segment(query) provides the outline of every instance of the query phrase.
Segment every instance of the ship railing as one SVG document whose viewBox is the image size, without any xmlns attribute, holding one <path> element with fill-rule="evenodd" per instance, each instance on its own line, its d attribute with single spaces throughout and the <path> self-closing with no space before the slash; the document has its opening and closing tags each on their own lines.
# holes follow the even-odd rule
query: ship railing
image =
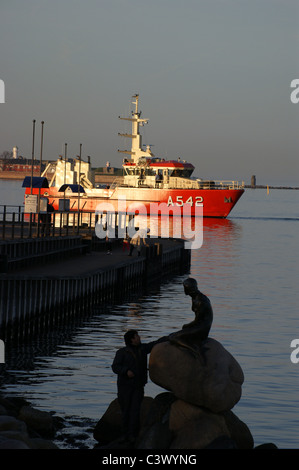
<svg viewBox="0 0 299 470">
<path fill-rule="evenodd" d="M 193 179 L 189 179 L 178 177 L 171 177 L 168 181 L 164 180 L 156 182 L 154 177 L 147 176 L 144 180 L 135 179 L 137 178 L 133 176 L 125 178 L 125 185 L 129 187 L 134 187 L 175 189 L 241 189 L 245 187 L 245 183 L 231 180 L 226 181 L 222 180 L 211 180 Z M 118 186 L 118 182 L 114 180 L 112 184 L 110 185 L 110 189 L 114 189 Z"/>
<path fill-rule="evenodd" d="M 120 177 L 121 176 L 116 176 L 112 182 L 109 186 L 109 189 L 115 190 L 123 181 L 123 177 L 122 176 Z"/>
<path fill-rule="evenodd" d="M 114 190 L 117 188 L 118 184 L 119 183 L 115 180 L 114 179 L 110 185 L 109 184 L 109 189 Z"/>
<path fill-rule="evenodd" d="M 200 180 L 198 179 L 197 181 L 200 189 L 243 189 L 245 186 L 245 182 L 234 181 L 230 180 L 224 181 L 226 180 Z"/>
</svg>

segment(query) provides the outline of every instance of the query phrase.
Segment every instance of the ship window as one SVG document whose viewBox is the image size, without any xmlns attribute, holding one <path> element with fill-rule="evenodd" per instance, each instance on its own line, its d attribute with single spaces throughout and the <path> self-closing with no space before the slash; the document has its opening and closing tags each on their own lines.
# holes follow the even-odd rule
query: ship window
<svg viewBox="0 0 299 470">
<path fill-rule="evenodd" d="M 170 176 L 175 177 L 180 177 L 181 175 L 181 170 L 175 169 L 171 171 L 170 172 Z"/>
<path fill-rule="evenodd" d="M 170 174 L 171 177 L 180 177 L 189 178 L 191 175 L 193 171 L 193 169 L 175 169 L 171 171 Z"/>
</svg>

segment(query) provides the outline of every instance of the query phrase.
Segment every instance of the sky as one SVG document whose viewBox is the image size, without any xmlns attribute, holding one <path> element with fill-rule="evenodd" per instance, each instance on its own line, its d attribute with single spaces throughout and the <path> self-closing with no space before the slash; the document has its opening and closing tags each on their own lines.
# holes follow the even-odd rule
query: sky
<svg viewBox="0 0 299 470">
<path fill-rule="evenodd" d="M 32 158 L 32 121 L 36 119 L 35 138 L 35 157 L 40 158 L 41 121 L 45 121 L 44 132 L 43 158 L 53 160 L 63 153 L 66 144 L 69 158 L 78 155 L 82 143 L 82 158 L 90 156 L 93 167 L 104 166 L 108 160 L 112 166 L 120 166 L 124 156 L 117 149 L 130 149 L 130 141 L 118 136 L 119 132 L 130 131 L 118 116 L 127 116 L 132 108 L 132 95 L 139 92 L 142 117 L 150 119 L 143 129 L 143 144 L 150 144 L 155 155 L 171 159 L 182 158 L 194 164 L 194 176 L 205 178 L 243 180 L 248 183 L 254 173 L 258 184 L 299 184 L 299 132 L 299 105 L 290 101 L 292 79 L 299 79 L 299 2 L 293 0 L 84 0 L 0 0 L 0 78 L 5 83 L 5 103 L 0 103 L 0 153 L 17 146 L 21 156 Z"/>
</svg>

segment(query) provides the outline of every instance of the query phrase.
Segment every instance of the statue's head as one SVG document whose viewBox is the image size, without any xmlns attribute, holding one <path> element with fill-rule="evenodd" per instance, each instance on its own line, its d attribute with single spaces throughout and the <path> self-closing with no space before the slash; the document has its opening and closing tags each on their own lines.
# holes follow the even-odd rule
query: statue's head
<svg viewBox="0 0 299 470">
<path fill-rule="evenodd" d="M 183 283 L 184 288 L 186 296 L 187 295 L 191 295 L 197 292 L 198 292 L 197 281 L 193 278 L 187 278 Z"/>
</svg>

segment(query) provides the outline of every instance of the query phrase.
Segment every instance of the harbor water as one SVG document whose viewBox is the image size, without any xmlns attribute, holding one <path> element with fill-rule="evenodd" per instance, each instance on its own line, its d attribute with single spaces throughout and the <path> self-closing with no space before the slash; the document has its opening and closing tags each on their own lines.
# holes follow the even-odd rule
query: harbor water
<svg viewBox="0 0 299 470">
<path fill-rule="evenodd" d="M 299 190 L 272 189 L 269 193 L 264 189 L 247 189 L 227 220 L 204 220 L 203 247 L 192 251 L 190 276 L 196 278 L 200 290 L 211 299 L 215 318 L 209 335 L 221 343 L 237 360 L 243 369 L 245 378 L 240 401 L 232 411 L 247 424 L 257 445 L 273 441 L 279 448 L 298 449 L 299 445 L 298 429 L 299 415 L 298 405 L 299 365 L 291 361 L 291 341 L 299 337 L 298 310 L 298 284 Z M 158 288 L 142 296 L 135 293 L 121 304 L 103 308 L 99 307 L 75 324 L 52 333 L 46 337 L 36 339 L 26 345 L 16 345 L 6 350 L 6 357 L 0 378 L 1 390 L 11 395 L 22 396 L 40 409 L 54 412 L 65 419 L 71 428 L 84 421 L 91 429 L 116 396 L 116 377 L 110 369 L 116 350 L 123 345 L 123 333 L 130 328 L 138 329 L 144 343 L 173 332 L 193 319 L 190 298 L 185 296 L 182 286 L 185 275 L 167 281 Z M 19 181 L 0 181 L 0 204 L 22 204 L 23 192 Z M 153 397 L 164 390 L 149 381 L 146 387 L 146 394 Z M 86 433 L 85 444 L 90 447 L 97 443 Z"/>
</svg>

